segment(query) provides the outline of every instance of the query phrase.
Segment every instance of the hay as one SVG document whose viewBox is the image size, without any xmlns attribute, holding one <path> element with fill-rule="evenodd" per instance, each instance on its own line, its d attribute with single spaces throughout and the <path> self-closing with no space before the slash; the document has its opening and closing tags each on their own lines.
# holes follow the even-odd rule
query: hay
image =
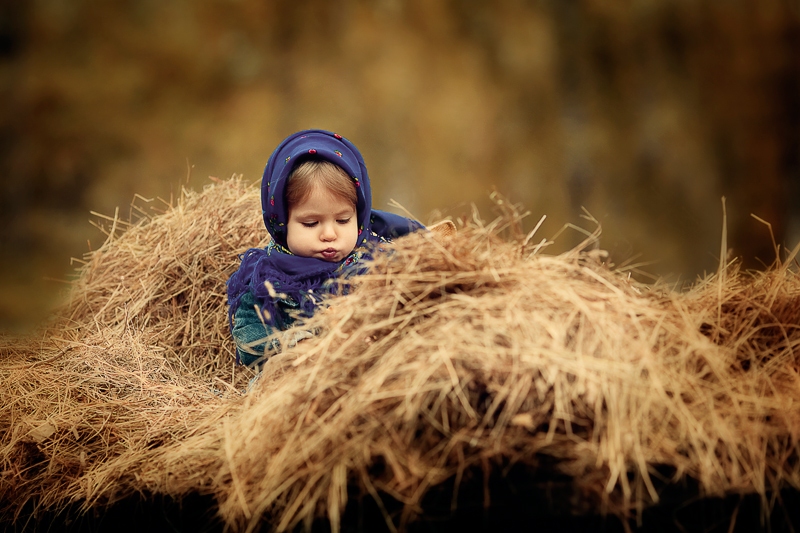
<svg viewBox="0 0 800 533">
<path fill-rule="evenodd" d="M 184 195 L 175 207 L 138 222 L 121 234 L 110 230 L 107 244 L 89 256 L 66 307 L 40 338 L 3 339 L 0 455 L 4 463 L 0 492 L 7 514 L 20 513 L 25 504 L 56 511 L 76 501 L 89 510 L 133 494 L 214 494 L 223 520 L 234 530 L 254 530 L 266 519 L 272 529 L 285 530 L 327 516 L 335 532 L 353 491 L 376 499 L 390 529 L 402 529 L 423 513 L 424 494 L 451 479 L 457 488 L 472 469 L 521 464 L 572 480 L 577 512 L 610 512 L 627 520 L 659 500 L 659 488 L 693 478 L 705 495 L 760 493 L 768 510 L 770 495 L 785 487 L 800 489 L 799 435 L 800 282 L 786 261 L 763 273 L 740 273 L 730 266 L 683 293 L 637 283 L 605 264 L 603 252 L 582 246 L 559 256 L 544 255 L 530 236 L 516 235 L 514 211 L 485 226 L 477 218 L 448 238 L 421 234 L 399 240 L 346 297 L 337 298 L 305 326 L 322 331 L 271 360 L 245 394 L 252 372 L 234 366 L 224 307 L 224 282 L 236 265 L 236 254 L 259 243 L 258 190 L 233 178 Z M 394 515 L 381 502 L 389 496 L 403 504 Z"/>
</svg>

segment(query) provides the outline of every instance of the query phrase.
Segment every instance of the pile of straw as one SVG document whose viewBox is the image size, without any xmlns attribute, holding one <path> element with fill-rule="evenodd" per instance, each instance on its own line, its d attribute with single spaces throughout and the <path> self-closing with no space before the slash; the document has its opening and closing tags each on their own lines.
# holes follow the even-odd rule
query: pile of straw
<svg viewBox="0 0 800 533">
<path fill-rule="evenodd" d="M 137 493 L 183 496 L 192 493 L 215 495 L 221 518 L 235 530 L 253 530 L 264 522 L 281 531 L 325 516 L 336 532 L 349 497 L 356 493 L 375 498 L 390 529 L 401 529 L 426 511 L 421 502 L 428 491 L 448 481 L 457 488 L 471 469 L 521 464 L 572 480 L 577 512 L 609 512 L 627 519 L 659 501 L 659 487 L 693 478 L 704 494 L 757 493 L 765 500 L 784 486 L 800 490 L 800 409 L 800 281 L 787 260 L 763 273 L 744 274 L 729 266 L 683 293 L 637 283 L 605 264 L 602 250 L 585 251 L 596 235 L 571 252 L 551 257 L 531 237 L 516 233 L 513 212 L 486 226 L 475 219 L 445 239 L 422 233 L 398 240 L 346 296 L 331 299 L 330 307 L 299 327 L 320 332 L 267 362 L 260 376 L 234 365 L 224 302 L 225 280 L 236 267 L 236 255 L 251 246 L 263 245 L 257 190 L 233 178 L 184 195 L 176 205 L 121 232 L 112 226 L 107 243 L 89 256 L 65 308 L 39 338 L 3 339 L 0 367 L 0 454 L 3 471 L 0 493 L 8 517 L 30 506 L 56 511 L 76 502 L 89 510 Z M 403 505 L 395 514 L 380 503 L 389 497 Z"/>
</svg>

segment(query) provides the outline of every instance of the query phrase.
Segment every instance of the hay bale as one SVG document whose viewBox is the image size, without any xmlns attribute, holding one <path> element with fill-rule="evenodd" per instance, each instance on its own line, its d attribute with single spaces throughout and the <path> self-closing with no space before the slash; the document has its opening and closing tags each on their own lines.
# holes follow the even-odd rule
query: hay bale
<svg viewBox="0 0 800 533">
<path fill-rule="evenodd" d="M 148 462 L 153 454 L 178 443 L 206 423 L 212 423 L 225 412 L 226 399 L 238 396 L 252 374 L 234 365 L 225 318 L 225 278 L 236 266 L 236 255 L 249 246 L 265 244 L 253 215 L 259 204 L 257 190 L 234 179 L 210 187 L 201 193 L 185 191 L 175 206 L 149 201 L 164 212 L 155 216 L 141 198 L 137 224 L 125 224 L 117 218 L 107 220 L 108 239 L 101 248 L 89 255 L 73 286 L 70 300 L 38 338 L 2 338 L 0 372 L 3 382 L 0 424 L 4 476 L 0 485 L 0 495 L 9 512 L 18 512 L 29 499 L 42 509 L 56 508 L 72 501 L 82 501 L 88 506 L 111 502 L 142 489 L 160 492 L 170 483 L 168 478 L 146 488 L 139 484 L 138 464 Z M 200 486 L 214 476 L 199 469 Z"/>
<path fill-rule="evenodd" d="M 3 475 L 0 494 L 9 513 L 19 512 L 26 500 L 56 511 L 74 501 L 89 509 L 135 493 L 215 495 L 222 519 L 235 530 L 254 530 L 266 519 L 274 530 L 285 530 L 323 516 L 336 532 L 352 492 L 403 502 L 400 514 L 384 513 L 389 529 L 402 529 L 426 510 L 420 506 L 425 493 L 449 480 L 457 487 L 470 469 L 520 464 L 572 480 L 577 513 L 611 512 L 626 520 L 659 501 L 660 487 L 693 478 L 704 494 L 755 493 L 764 497 L 784 487 L 800 488 L 799 436 L 798 321 L 800 282 L 788 262 L 763 273 L 747 274 L 728 269 L 683 292 L 637 283 L 605 264 L 602 251 L 581 248 L 556 256 L 545 255 L 522 234 L 500 239 L 501 228 L 515 223 L 513 212 L 487 226 L 475 220 L 447 238 L 422 233 L 399 240 L 353 288 L 303 326 L 321 331 L 271 360 L 245 394 L 250 371 L 234 366 L 224 307 L 224 284 L 242 250 L 259 243 L 258 190 L 234 179 L 210 185 L 201 193 L 186 192 L 178 205 L 132 226 L 89 257 L 66 308 L 39 339 L 4 339 L 0 366 Z"/>
</svg>

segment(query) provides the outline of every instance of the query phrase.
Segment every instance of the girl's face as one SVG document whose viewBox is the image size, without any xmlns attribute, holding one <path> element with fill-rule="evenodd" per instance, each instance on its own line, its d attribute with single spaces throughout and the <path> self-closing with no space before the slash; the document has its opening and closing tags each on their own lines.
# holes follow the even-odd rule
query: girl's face
<svg viewBox="0 0 800 533">
<path fill-rule="evenodd" d="M 290 209 L 287 227 L 287 246 L 294 255 L 305 257 L 312 257 L 336 263 L 346 258 L 354 250 L 358 236 L 358 226 L 355 206 L 342 198 L 333 195 L 323 187 L 315 187 L 307 198 Z"/>
</svg>

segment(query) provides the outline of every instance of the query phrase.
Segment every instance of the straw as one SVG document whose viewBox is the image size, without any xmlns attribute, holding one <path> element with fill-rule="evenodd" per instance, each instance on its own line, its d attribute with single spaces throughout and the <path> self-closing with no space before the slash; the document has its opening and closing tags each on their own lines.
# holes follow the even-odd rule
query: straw
<svg viewBox="0 0 800 533">
<path fill-rule="evenodd" d="M 132 494 L 214 494 L 221 519 L 234 531 L 288 530 L 325 517 L 336 532 L 352 494 L 375 499 L 390 530 L 402 530 L 425 513 L 424 495 L 451 479 L 461 482 L 470 468 L 489 470 L 522 463 L 547 476 L 571 479 L 578 512 L 611 513 L 629 521 L 657 503 L 663 487 L 695 479 L 703 495 L 760 494 L 768 514 L 772 494 L 785 487 L 799 489 L 800 383 L 800 283 L 789 257 L 763 272 L 742 272 L 725 260 L 720 272 L 683 291 L 633 281 L 625 270 L 615 270 L 597 245 L 600 229 L 589 228 L 580 247 L 556 256 L 545 254 L 548 240 L 521 233 L 518 210 L 505 201 L 499 219 L 459 221 L 457 232 L 421 233 L 397 240 L 345 296 L 332 297 L 325 311 L 297 327 L 320 332 L 271 359 L 249 387 L 254 372 L 235 366 L 225 309 L 225 282 L 245 248 L 266 244 L 258 209 L 258 190 L 237 177 L 213 183 L 200 192 L 185 191 L 177 203 L 155 216 L 139 201 L 137 213 L 146 215 L 126 229 L 112 217 L 106 244 L 86 257 L 67 305 L 38 337 L 1 339 L 0 455 L 3 469 L 0 493 L 7 517 L 21 512 L 25 505 L 57 512 L 73 502 L 95 510 Z M 402 504 L 397 514 L 384 502 L 388 497 Z"/>
</svg>

